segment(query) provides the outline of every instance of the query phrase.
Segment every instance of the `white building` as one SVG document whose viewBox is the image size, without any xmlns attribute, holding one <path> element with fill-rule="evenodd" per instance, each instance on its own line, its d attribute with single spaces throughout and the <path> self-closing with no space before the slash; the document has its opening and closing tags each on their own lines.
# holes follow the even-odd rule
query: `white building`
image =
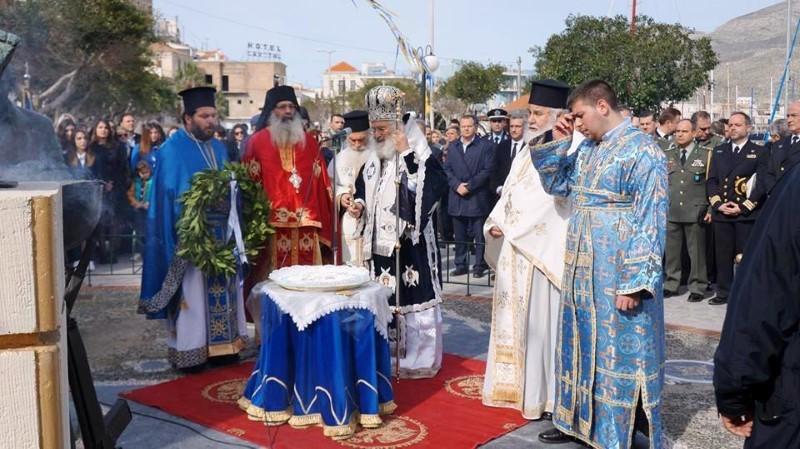
<svg viewBox="0 0 800 449">
<path fill-rule="evenodd" d="M 371 63 L 363 64 L 360 70 L 344 60 L 328 68 L 322 75 L 322 97 L 327 98 L 340 97 L 351 91 L 357 90 L 364 86 L 367 81 L 376 80 L 381 80 L 389 83 L 393 80 L 404 79 L 413 80 L 412 76 L 400 75 L 389 69 L 382 63 Z"/>
<path fill-rule="evenodd" d="M 525 83 L 532 77 L 533 71 L 529 69 L 523 69 L 519 70 L 516 66 L 512 67 L 507 67 L 503 74 L 504 80 L 498 93 L 487 102 L 489 108 L 500 107 L 513 102 L 519 98 L 519 93 L 526 91 L 526 87 Z"/>
</svg>

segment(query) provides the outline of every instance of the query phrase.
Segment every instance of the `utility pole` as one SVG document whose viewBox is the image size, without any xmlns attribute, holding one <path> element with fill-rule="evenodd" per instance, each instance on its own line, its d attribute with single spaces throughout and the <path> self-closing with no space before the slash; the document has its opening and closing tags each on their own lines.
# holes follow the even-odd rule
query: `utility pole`
<svg viewBox="0 0 800 449">
<path fill-rule="evenodd" d="M 714 75 L 714 69 L 712 69 L 710 75 L 710 113 L 712 118 L 712 120 L 715 114 L 715 104 L 714 97 L 715 89 L 716 85 Z"/>
<path fill-rule="evenodd" d="M 787 13 L 786 46 L 786 59 L 788 62 L 791 55 L 791 28 L 792 30 L 791 0 L 787 0 Z M 789 95 L 789 90 L 787 84 L 788 79 L 784 79 L 784 86 L 785 90 L 784 111 L 786 115 L 788 113 Z M 791 79 L 791 66 L 789 64 L 787 76 Z"/>
<path fill-rule="evenodd" d="M 632 4 L 631 21 L 630 32 L 633 36 L 636 32 L 636 16 L 637 0 L 632 0 Z"/>
<path fill-rule="evenodd" d="M 726 63 L 727 75 L 727 107 L 726 116 L 729 116 L 732 111 L 731 108 L 730 84 L 730 63 Z"/>
<path fill-rule="evenodd" d="M 330 84 L 330 69 L 332 65 L 331 59 L 331 55 L 337 50 L 315 50 L 319 53 L 327 53 L 328 57 L 328 65 L 325 71 L 326 74 L 328 74 L 328 84 Z M 329 96 L 334 96 L 334 89 L 331 88 L 331 92 L 330 92 Z M 325 90 L 326 85 L 325 87 L 323 84 L 323 93 Z"/>
<path fill-rule="evenodd" d="M 518 70 L 517 71 L 517 98 L 518 100 L 521 96 L 522 92 L 521 77 L 521 68 L 522 60 L 520 56 L 519 55 L 516 61 Z"/>
</svg>

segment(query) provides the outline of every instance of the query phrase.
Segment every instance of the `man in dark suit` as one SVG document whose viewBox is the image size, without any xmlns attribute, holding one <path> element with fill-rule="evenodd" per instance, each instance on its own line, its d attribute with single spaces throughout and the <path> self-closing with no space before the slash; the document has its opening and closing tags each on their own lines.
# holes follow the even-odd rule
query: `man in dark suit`
<svg viewBox="0 0 800 449">
<path fill-rule="evenodd" d="M 496 198 L 500 197 L 503 185 L 509 173 L 513 161 L 515 156 L 528 149 L 524 137 L 525 130 L 528 126 L 527 113 L 523 110 L 511 114 L 509 126 L 509 134 L 510 138 L 498 144 L 495 150 L 495 167 L 492 177 L 492 190 L 496 193 Z"/>
<path fill-rule="evenodd" d="M 789 105 L 786 123 L 788 129 L 791 134 L 784 138 L 765 147 L 764 151 L 766 152 L 763 167 L 764 176 L 759 172 L 756 182 L 756 192 L 760 194 L 769 195 L 775 185 L 788 170 L 800 161 L 800 101 L 795 101 Z"/>
<path fill-rule="evenodd" d="M 496 108 L 489 111 L 487 115 L 489 119 L 491 132 L 485 135 L 484 138 L 490 141 L 496 145 L 498 145 L 503 142 L 509 140 L 509 135 L 506 130 L 506 126 L 508 118 L 508 113 L 505 109 Z"/>
<path fill-rule="evenodd" d="M 713 305 L 726 304 L 733 278 L 734 260 L 740 260 L 754 222 L 758 213 L 758 206 L 764 195 L 752 187 L 752 183 L 748 183 L 756 172 L 759 165 L 759 159 L 764 157 L 763 148 L 750 141 L 748 137 L 751 127 L 751 118 L 743 112 L 734 112 L 729 119 L 730 142 L 718 146 L 714 149 L 709 169 L 709 174 L 706 187 L 714 225 L 715 247 L 715 256 L 717 267 L 717 295 L 708 302 Z"/>
<path fill-rule="evenodd" d="M 796 406 L 800 393 L 800 310 L 797 306 L 797 293 L 800 289 L 800 279 L 797 275 L 797 268 L 800 263 L 800 251 L 797 246 L 800 236 L 795 208 L 786 206 L 800 203 L 800 167 L 785 170 L 785 180 L 775 185 L 771 198 L 761 212 L 745 257 L 738 271 L 719 344 L 714 357 L 714 386 L 717 406 L 724 427 L 733 434 L 747 438 L 743 446 L 747 449 L 797 448 L 800 444 L 800 409 Z"/>
<path fill-rule="evenodd" d="M 461 138 L 450 146 L 444 168 L 450 189 L 448 201 L 448 212 L 452 218 L 456 242 L 455 269 L 451 274 L 455 276 L 466 274 L 468 270 L 469 254 L 466 242 L 474 241 L 476 246 L 473 276 L 480 278 L 484 276 L 488 267 L 484 259 L 484 247 L 483 224 L 491 209 L 494 198 L 490 183 L 495 161 L 495 146 L 489 139 L 481 139 L 476 136 L 477 118 L 472 115 L 463 115 L 460 120 L 460 128 Z"/>
</svg>

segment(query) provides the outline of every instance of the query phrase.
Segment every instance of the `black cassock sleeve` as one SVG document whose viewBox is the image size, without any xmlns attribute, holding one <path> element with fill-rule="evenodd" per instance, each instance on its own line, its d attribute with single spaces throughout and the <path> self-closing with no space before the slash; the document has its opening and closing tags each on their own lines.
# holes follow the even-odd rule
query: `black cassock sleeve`
<svg viewBox="0 0 800 449">
<path fill-rule="evenodd" d="M 367 164 L 365 162 L 360 169 L 358 175 L 356 179 L 355 186 L 354 200 L 359 199 L 365 202 L 365 192 L 364 171 Z"/>
<path fill-rule="evenodd" d="M 420 187 L 419 180 L 415 191 L 409 190 L 407 177 L 403 175 L 401 179 L 400 200 L 400 217 L 406 222 L 416 226 L 420 230 L 425 228 L 435 206 L 448 187 L 446 174 L 437 158 L 430 156 L 425 159 L 425 177 Z M 420 165 L 414 159 L 414 154 L 410 153 L 403 158 L 410 174 L 418 174 Z M 415 214 L 416 196 L 422 194 L 421 215 L 420 219 L 421 223 L 417 224 Z"/>
<path fill-rule="evenodd" d="M 738 416 L 759 411 L 757 403 L 768 409 L 776 378 L 780 373 L 787 345 L 796 335 L 800 321 L 798 294 L 800 287 L 800 226 L 795 205 L 800 204 L 800 170 L 796 169 L 786 176 L 790 178 L 778 184 L 755 224 L 744 252 L 743 261 L 736 274 L 720 341 L 714 359 L 714 384 L 717 406 L 720 413 L 727 416 Z"/>
</svg>

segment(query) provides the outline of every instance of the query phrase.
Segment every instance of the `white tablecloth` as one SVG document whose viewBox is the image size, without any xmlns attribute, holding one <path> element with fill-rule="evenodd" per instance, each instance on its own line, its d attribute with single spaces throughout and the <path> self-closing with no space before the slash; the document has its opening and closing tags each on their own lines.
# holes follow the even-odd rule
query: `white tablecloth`
<svg viewBox="0 0 800 449">
<path fill-rule="evenodd" d="M 258 284 L 253 288 L 251 295 L 259 296 L 266 293 L 281 310 L 289 315 L 299 330 L 303 331 L 316 320 L 332 312 L 347 309 L 364 309 L 370 311 L 374 316 L 375 328 L 383 338 L 388 338 L 387 328 L 392 318 L 392 313 L 388 302 L 392 293 L 391 289 L 371 281 L 358 288 L 340 292 L 300 291 L 286 290 L 273 281 L 268 280 Z"/>
</svg>

